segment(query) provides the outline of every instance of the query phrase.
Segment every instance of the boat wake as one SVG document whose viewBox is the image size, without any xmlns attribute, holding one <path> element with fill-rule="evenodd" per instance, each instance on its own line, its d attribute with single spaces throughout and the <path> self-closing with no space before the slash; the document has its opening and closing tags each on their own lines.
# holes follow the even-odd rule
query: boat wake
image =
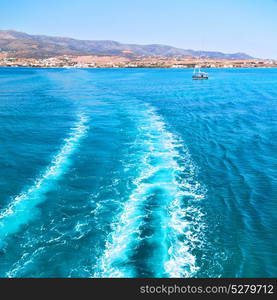
<svg viewBox="0 0 277 300">
<path fill-rule="evenodd" d="M 134 116 L 138 131 L 136 140 L 133 146 L 133 151 L 137 157 L 136 169 L 139 168 L 139 174 L 133 183 L 134 187 L 123 207 L 122 211 L 113 222 L 111 233 L 107 237 L 105 249 L 93 277 L 190 277 L 195 276 L 198 269 L 195 256 L 193 253 L 195 249 L 201 246 L 201 232 L 204 226 L 202 219 L 203 214 L 200 208 L 199 201 L 204 198 L 205 191 L 197 181 L 195 173 L 196 169 L 192 162 L 191 158 L 182 141 L 167 130 L 164 120 L 157 113 L 153 107 L 147 106 L 143 113 Z"/>
<path fill-rule="evenodd" d="M 19 231 L 21 226 L 28 223 L 34 216 L 36 212 L 36 206 L 44 201 L 46 197 L 45 194 L 52 188 L 55 183 L 66 171 L 71 162 L 70 157 L 75 152 L 80 141 L 85 135 L 88 129 L 88 119 L 84 114 L 80 114 L 79 119 L 71 130 L 68 137 L 64 139 L 64 143 L 59 151 L 53 158 L 50 164 L 39 178 L 35 180 L 34 184 L 26 191 L 21 193 L 12 200 L 8 207 L 0 212 L 0 247 L 4 246 L 4 240 L 6 237 Z"/>
</svg>

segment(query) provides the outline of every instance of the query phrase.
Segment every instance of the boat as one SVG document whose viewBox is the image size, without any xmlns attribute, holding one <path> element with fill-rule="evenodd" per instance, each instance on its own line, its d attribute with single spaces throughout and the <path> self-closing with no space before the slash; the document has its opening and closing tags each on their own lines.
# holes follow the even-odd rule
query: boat
<svg viewBox="0 0 277 300">
<path fill-rule="evenodd" d="M 208 79 L 208 74 L 205 72 L 201 71 L 201 56 L 199 56 L 199 63 L 196 65 L 195 65 L 193 74 L 192 79 L 196 80 L 207 79 Z"/>
<path fill-rule="evenodd" d="M 193 79 L 195 80 L 208 79 L 208 74 L 206 72 L 202 72 L 199 67 L 198 71 L 197 72 L 195 67 L 194 72 L 192 78 Z"/>
</svg>

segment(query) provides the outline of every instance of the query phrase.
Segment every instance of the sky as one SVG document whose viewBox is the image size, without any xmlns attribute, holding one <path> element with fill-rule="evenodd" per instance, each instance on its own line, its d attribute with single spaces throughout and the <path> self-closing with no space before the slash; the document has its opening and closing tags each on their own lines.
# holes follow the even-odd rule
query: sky
<svg viewBox="0 0 277 300">
<path fill-rule="evenodd" d="M 186 49 L 209 51 L 221 51 L 227 53 L 244 52 L 255 57 L 277 59 L 277 0 L 46 0 L 0 0 L 0 29 L 11 29 L 28 33 L 70 37 L 79 39 L 102 40 L 114 40 L 124 43 L 153 44 L 164 44 Z"/>
</svg>

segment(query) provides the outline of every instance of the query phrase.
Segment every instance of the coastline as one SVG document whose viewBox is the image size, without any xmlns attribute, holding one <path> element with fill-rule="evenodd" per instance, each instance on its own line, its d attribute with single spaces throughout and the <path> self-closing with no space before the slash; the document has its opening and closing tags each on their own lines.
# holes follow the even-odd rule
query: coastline
<svg viewBox="0 0 277 300">
<path fill-rule="evenodd" d="M 96 55 L 76 56 L 70 55 L 61 55 L 63 56 L 45 57 L 30 57 L 26 58 L 22 57 L 0 56 L 0 67 L 25 67 L 48 68 L 150 68 L 191 69 L 200 67 L 204 69 L 221 68 L 277 68 L 277 61 L 268 59 L 226 59 L 212 58 L 199 59 L 195 57 L 173 57 L 151 56 L 146 57 L 144 56 L 112 56 L 104 55 L 100 56 Z"/>
<path fill-rule="evenodd" d="M 195 68 L 191 67 L 176 68 L 172 67 L 149 67 L 145 66 L 135 67 L 58 67 L 46 66 L 42 67 L 38 66 L 10 66 L 0 65 L 0 69 L 3 68 L 15 69 L 19 68 L 28 69 L 69 69 L 77 69 L 75 70 L 82 69 L 132 69 L 169 69 L 188 70 L 192 70 Z M 200 69 L 212 69 L 210 70 L 217 69 L 267 69 L 276 69 L 277 65 L 273 65 L 275 66 L 265 67 L 260 67 L 262 66 L 256 67 L 217 67 L 207 68 L 203 67 Z"/>
</svg>

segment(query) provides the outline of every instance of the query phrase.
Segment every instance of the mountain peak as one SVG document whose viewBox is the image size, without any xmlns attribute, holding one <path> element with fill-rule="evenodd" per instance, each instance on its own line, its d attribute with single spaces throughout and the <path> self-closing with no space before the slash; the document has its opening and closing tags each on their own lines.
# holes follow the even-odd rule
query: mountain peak
<svg viewBox="0 0 277 300">
<path fill-rule="evenodd" d="M 239 52 L 232 54 L 226 54 L 221 52 L 211 51 L 197 51 L 189 49 L 181 49 L 167 45 L 153 44 L 149 45 L 127 44 L 120 43 L 112 40 L 81 40 L 65 37 L 55 37 L 43 35 L 32 35 L 14 30 L 0 30 L 0 52 L 5 52 L 17 57 L 29 57 L 40 58 L 67 54 L 68 55 L 112 55 L 131 56 L 156 56 L 173 57 L 190 56 L 199 57 L 200 55 L 209 58 L 236 59 L 251 59 L 252 57 L 244 53 Z"/>
</svg>

